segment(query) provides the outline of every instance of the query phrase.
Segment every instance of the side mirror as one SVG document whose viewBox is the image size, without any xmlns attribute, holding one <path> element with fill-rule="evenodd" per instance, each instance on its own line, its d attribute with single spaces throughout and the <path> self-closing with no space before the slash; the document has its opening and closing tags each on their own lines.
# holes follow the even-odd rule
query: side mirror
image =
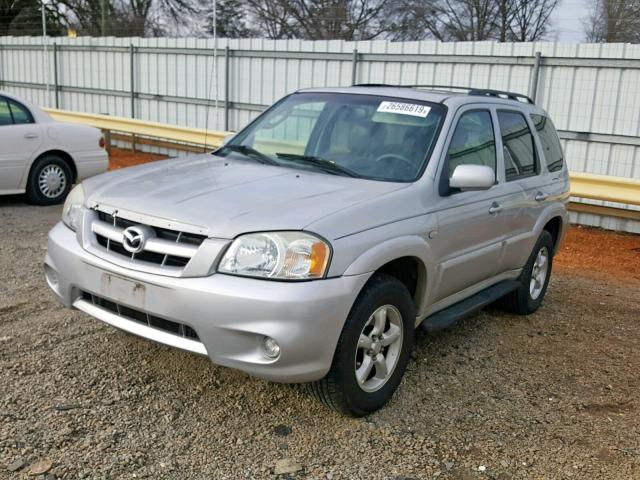
<svg viewBox="0 0 640 480">
<path fill-rule="evenodd" d="M 486 190 L 492 187 L 495 183 L 495 173 L 493 169 L 487 166 L 479 165 L 465 164 L 456 167 L 449 181 L 449 186 L 452 188 L 457 188 L 463 191 Z"/>
</svg>

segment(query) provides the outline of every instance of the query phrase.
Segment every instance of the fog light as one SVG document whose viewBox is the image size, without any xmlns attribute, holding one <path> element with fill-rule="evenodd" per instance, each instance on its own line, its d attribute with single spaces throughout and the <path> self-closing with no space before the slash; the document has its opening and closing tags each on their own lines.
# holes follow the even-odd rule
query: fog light
<svg viewBox="0 0 640 480">
<path fill-rule="evenodd" d="M 44 266 L 45 274 L 47 280 L 52 287 L 56 287 L 58 284 L 58 277 L 56 272 L 49 265 L 45 264 Z"/>
<path fill-rule="evenodd" d="M 263 346 L 266 356 L 270 358 L 277 358 L 280 354 L 280 347 L 278 343 L 273 338 L 269 337 L 264 337 L 263 342 Z"/>
</svg>

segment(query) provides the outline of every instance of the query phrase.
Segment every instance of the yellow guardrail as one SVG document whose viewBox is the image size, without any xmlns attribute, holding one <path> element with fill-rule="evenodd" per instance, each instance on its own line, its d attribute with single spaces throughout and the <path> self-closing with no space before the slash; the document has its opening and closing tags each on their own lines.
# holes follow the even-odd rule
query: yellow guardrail
<svg viewBox="0 0 640 480">
<path fill-rule="evenodd" d="M 224 139 L 230 132 L 197 129 L 131 119 L 127 118 L 50 109 L 45 109 L 55 120 L 91 125 L 105 131 L 107 138 L 123 139 L 133 144 L 140 143 L 192 151 L 200 151 L 204 148 L 215 148 L 221 145 Z M 640 205 L 640 180 L 575 172 L 571 172 L 571 196 L 581 198 L 615 202 L 628 205 Z M 570 208 L 576 211 L 628 218 L 640 220 L 640 211 L 572 202 Z M 116 132 L 121 132 L 124 137 Z"/>
<path fill-rule="evenodd" d="M 187 144 L 193 146 L 215 148 L 221 145 L 224 139 L 230 132 L 217 131 L 182 127 L 115 116 L 83 113 L 44 108 L 55 120 L 64 122 L 81 123 L 99 128 L 108 133 L 113 132 L 122 132 L 130 135 L 168 140 L 171 142 Z M 137 143 L 148 143 L 139 139 Z"/>
<path fill-rule="evenodd" d="M 629 179 L 625 178 L 575 172 L 571 172 L 571 195 L 576 197 L 615 202 L 633 205 L 640 205 L 640 180 Z"/>
</svg>

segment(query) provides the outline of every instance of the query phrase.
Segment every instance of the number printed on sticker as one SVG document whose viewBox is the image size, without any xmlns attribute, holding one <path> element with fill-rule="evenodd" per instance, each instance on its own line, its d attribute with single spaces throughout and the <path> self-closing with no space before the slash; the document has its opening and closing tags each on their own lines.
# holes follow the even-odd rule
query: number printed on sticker
<svg viewBox="0 0 640 480">
<path fill-rule="evenodd" d="M 427 106 L 419 104 L 413 104 L 398 102 L 382 101 L 377 110 L 379 112 L 401 114 L 421 117 L 426 118 L 429 113 L 431 108 Z"/>
</svg>

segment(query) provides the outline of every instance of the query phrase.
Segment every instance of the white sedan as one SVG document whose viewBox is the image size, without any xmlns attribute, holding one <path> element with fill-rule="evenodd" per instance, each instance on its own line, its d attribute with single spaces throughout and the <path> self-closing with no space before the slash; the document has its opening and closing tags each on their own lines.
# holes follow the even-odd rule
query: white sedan
<svg viewBox="0 0 640 480">
<path fill-rule="evenodd" d="M 48 205 L 62 202 L 73 184 L 87 177 L 107 171 L 108 157 L 100 130 L 87 126 L 57 122 L 41 109 L 6 92 L 0 91 L 0 194 L 11 194 L 26 193 L 29 200 L 35 204 Z"/>
</svg>

